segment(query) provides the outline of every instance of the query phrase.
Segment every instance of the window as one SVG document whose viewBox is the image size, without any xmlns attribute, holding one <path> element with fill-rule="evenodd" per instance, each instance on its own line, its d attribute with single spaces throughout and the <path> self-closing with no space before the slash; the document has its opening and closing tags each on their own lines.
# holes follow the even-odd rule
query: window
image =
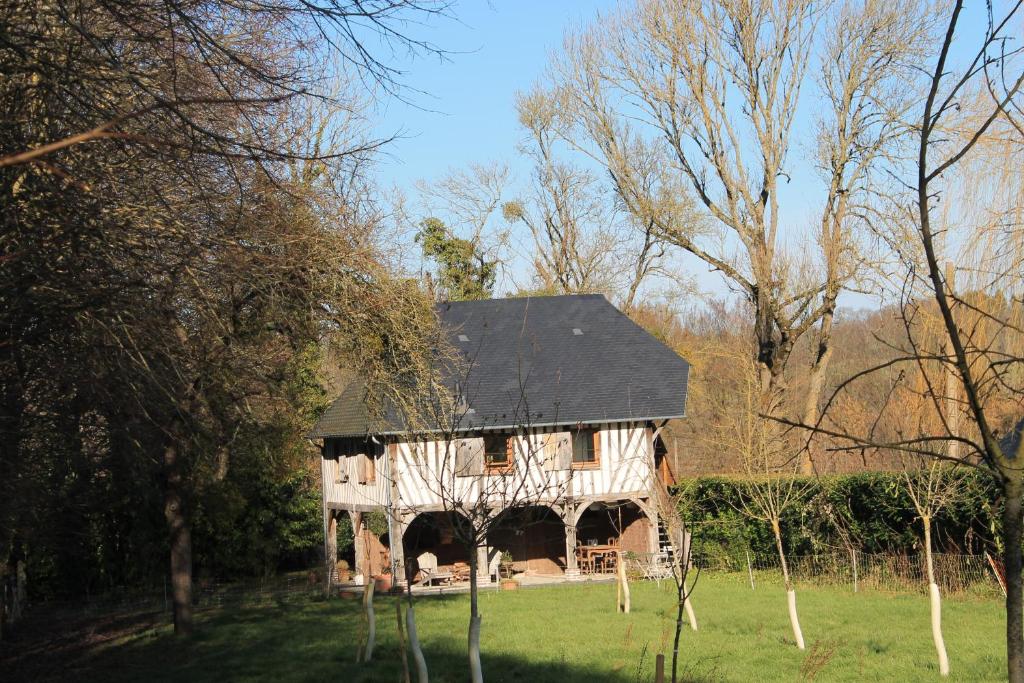
<svg viewBox="0 0 1024 683">
<path fill-rule="evenodd" d="M 345 445 L 345 441 L 337 439 L 329 439 L 325 441 L 324 450 L 324 455 L 325 459 L 335 461 L 333 467 L 335 472 L 334 482 L 339 484 L 346 483 L 349 478 Z"/>
<path fill-rule="evenodd" d="M 581 429 L 573 433 L 573 441 L 572 464 L 573 468 L 595 468 L 599 466 L 600 458 L 600 431 L 593 429 Z"/>
<path fill-rule="evenodd" d="M 484 446 L 484 457 L 485 469 L 489 472 L 506 472 L 512 469 L 513 463 L 513 440 L 509 434 L 489 434 L 483 436 Z"/>
</svg>

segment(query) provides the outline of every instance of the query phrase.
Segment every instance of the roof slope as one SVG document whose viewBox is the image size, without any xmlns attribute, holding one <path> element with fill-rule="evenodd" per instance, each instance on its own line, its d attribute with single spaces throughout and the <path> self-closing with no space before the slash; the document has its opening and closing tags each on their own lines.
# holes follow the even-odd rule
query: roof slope
<svg viewBox="0 0 1024 683">
<path fill-rule="evenodd" d="M 568 295 L 441 303 L 436 310 L 453 346 L 466 357 L 468 370 L 449 383 L 458 385 L 469 411 L 459 423 L 460 428 L 498 428 L 683 417 L 689 367 L 686 361 L 615 308 L 602 295 Z M 402 430 L 398 426 L 374 429 L 366 416 L 364 387 L 354 382 L 325 413 L 314 430 L 313 437 L 341 436 Z"/>
</svg>

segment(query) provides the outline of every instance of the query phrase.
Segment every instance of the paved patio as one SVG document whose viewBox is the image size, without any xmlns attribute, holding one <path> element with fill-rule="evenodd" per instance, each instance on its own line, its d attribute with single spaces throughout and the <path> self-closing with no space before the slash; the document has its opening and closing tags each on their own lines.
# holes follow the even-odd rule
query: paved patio
<svg viewBox="0 0 1024 683">
<path fill-rule="evenodd" d="M 616 575 L 609 573 L 602 573 L 581 575 L 576 577 L 568 577 L 564 575 L 520 573 L 514 576 L 515 580 L 520 584 L 520 589 L 527 589 L 544 586 L 567 583 L 579 584 L 588 582 L 599 583 L 607 583 L 616 581 Z M 470 589 L 469 581 L 454 581 L 449 584 L 433 586 L 415 586 L 411 589 L 414 595 L 442 595 L 468 593 Z M 353 582 L 335 583 L 335 590 L 342 592 L 359 592 L 363 591 L 363 585 Z M 500 590 L 500 584 L 495 582 L 479 583 L 478 590 Z"/>
</svg>

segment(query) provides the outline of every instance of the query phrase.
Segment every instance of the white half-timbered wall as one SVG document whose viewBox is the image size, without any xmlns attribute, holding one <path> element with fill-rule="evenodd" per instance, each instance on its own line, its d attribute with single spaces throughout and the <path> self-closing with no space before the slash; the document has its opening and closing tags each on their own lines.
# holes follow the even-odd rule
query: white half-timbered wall
<svg viewBox="0 0 1024 683">
<path fill-rule="evenodd" d="M 617 422 L 587 426 L 598 430 L 600 442 L 597 466 L 575 467 L 571 464 L 571 433 L 563 428 L 536 428 L 514 436 L 514 466 L 509 473 L 478 474 L 482 460 L 482 439 L 476 437 L 449 442 L 432 440 L 394 443 L 385 448 L 368 442 L 362 450 L 376 449 L 373 454 L 357 453 L 336 458 L 330 438 L 325 446 L 322 470 L 326 502 L 329 507 L 356 509 L 389 505 L 389 495 L 395 495 L 394 507 L 410 510 L 438 508 L 442 506 L 441 490 L 449 497 L 473 505 L 484 492 L 497 506 L 512 496 L 518 502 L 542 502 L 570 496 L 575 498 L 648 495 L 654 474 L 652 433 L 646 424 Z M 373 482 L 359 483 L 365 476 L 366 460 L 370 456 L 375 462 Z M 468 461 L 477 465 L 466 469 L 468 476 L 456 476 L 456 463 L 462 466 Z M 398 486 L 390 487 L 392 470 Z M 467 449 L 459 456 L 460 448 Z"/>
</svg>

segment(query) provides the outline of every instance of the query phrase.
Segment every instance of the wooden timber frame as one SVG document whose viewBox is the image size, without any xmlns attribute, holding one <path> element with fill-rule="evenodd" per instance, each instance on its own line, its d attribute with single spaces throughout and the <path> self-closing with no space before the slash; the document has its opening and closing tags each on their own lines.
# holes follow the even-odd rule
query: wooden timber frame
<svg viewBox="0 0 1024 683">
<path fill-rule="evenodd" d="M 337 557 L 337 520 L 345 513 L 351 517 L 354 536 L 356 573 L 363 574 L 368 552 L 365 536 L 364 514 L 374 511 L 384 512 L 389 520 L 389 542 L 390 568 L 395 585 L 406 585 L 405 536 L 411 524 L 421 515 L 433 513 L 458 514 L 441 506 L 429 506 L 421 508 L 388 510 L 380 506 L 352 504 L 325 507 L 325 556 Z M 658 515 L 647 493 L 631 495 L 614 495 L 582 496 L 550 504 L 538 503 L 528 506 L 547 508 L 553 511 L 564 525 L 565 539 L 565 564 L 564 577 L 577 580 L 581 575 L 576 556 L 576 548 L 578 543 L 577 528 L 584 513 L 595 503 L 612 505 L 633 503 L 648 521 L 647 551 L 656 552 L 658 545 Z M 490 583 L 491 578 L 488 572 L 490 546 L 481 546 L 478 551 L 478 579 L 481 584 Z M 336 574 L 330 574 L 332 581 L 336 581 Z"/>
<path fill-rule="evenodd" d="M 344 513 L 351 518 L 355 542 L 355 574 L 364 574 L 367 561 L 364 514 L 378 510 L 386 515 L 388 526 L 390 568 L 395 585 L 406 584 L 405 534 L 414 520 L 424 513 L 452 513 L 441 505 L 402 506 L 400 502 L 397 463 L 400 436 L 368 437 L 382 447 L 378 476 L 387 472 L 386 504 L 328 501 L 326 482 L 321 481 L 321 488 L 325 538 L 324 553 L 328 588 L 336 579 L 337 523 Z M 536 500 L 528 505 L 551 509 L 563 523 L 565 535 L 565 578 L 572 579 L 581 577 L 576 555 L 579 522 L 588 508 L 596 503 L 609 505 L 633 503 L 648 520 L 647 551 L 656 553 L 659 543 L 659 516 L 654 501 L 658 492 L 654 490 L 617 491 L 604 493 L 576 494 L 571 486 L 559 500 Z M 488 546 L 477 548 L 480 583 L 489 583 L 488 562 Z M 654 442 L 665 423 L 647 422 L 645 433 L 653 451 Z M 652 487 L 662 486 L 651 461 Z M 326 442 L 320 440 L 321 453 Z"/>
</svg>

